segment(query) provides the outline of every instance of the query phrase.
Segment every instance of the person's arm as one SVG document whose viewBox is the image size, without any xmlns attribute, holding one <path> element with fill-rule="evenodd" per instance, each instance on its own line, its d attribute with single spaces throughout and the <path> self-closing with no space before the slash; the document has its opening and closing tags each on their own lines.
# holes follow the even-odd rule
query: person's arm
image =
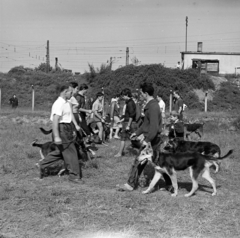
<svg viewBox="0 0 240 238">
<path fill-rule="evenodd" d="M 128 112 L 129 116 L 129 120 L 127 124 L 126 130 L 129 130 L 134 117 L 136 116 L 136 106 L 134 102 L 132 101 L 131 101 L 126 105 L 126 109 Z"/>
<path fill-rule="evenodd" d="M 55 114 L 53 116 L 53 122 L 52 127 L 54 139 L 54 142 L 57 144 L 61 144 L 62 142 L 62 141 L 59 135 L 59 122 L 60 116 L 59 116 Z"/>
<path fill-rule="evenodd" d="M 183 100 L 181 98 L 178 103 L 180 104 L 178 105 L 179 107 L 178 113 L 180 114 L 183 110 Z"/>
<path fill-rule="evenodd" d="M 71 111 L 71 115 L 73 124 L 74 124 L 77 131 L 81 130 L 80 129 L 80 127 L 77 123 L 73 113 L 73 107 L 72 103 L 70 103 Z"/>
<path fill-rule="evenodd" d="M 159 110 L 161 109 L 157 108 L 154 107 L 149 110 L 149 129 L 147 135 L 145 139 L 146 142 L 151 142 L 156 136 L 159 131 Z M 161 116 L 161 113 L 160 114 Z"/>
</svg>

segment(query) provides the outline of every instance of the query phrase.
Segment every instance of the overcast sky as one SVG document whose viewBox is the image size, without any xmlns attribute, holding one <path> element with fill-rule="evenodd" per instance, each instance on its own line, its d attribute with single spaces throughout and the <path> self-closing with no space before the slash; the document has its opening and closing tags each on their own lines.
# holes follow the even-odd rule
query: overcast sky
<svg viewBox="0 0 240 238">
<path fill-rule="evenodd" d="M 98 68 L 102 63 L 106 64 L 112 56 L 114 69 L 126 65 L 126 47 L 129 47 L 130 61 L 135 57 L 143 64 L 161 63 L 168 67 L 174 67 L 181 57 L 180 52 L 185 50 L 186 16 L 188 16 L 187 41 L 187 51 L 197 51 L 197 42 L 203 42 L 203 51 L 214 52 L 240 52 L 240 0 L 204 0 L 198 1 L 188 0 L 60 0 L 0 0 L 0 72 L 7 72 L 14 66 L 21 65 L 28 67 L 36 67 L 42 62 L 46 62 L 46 49 L 47 39 L 50 43 L 50 65 L 55 67 L 55 57 L 58 57 L 60 65 L 64 68 L 83 73 L 88 69 L 88 62 Z"/>
</svg>

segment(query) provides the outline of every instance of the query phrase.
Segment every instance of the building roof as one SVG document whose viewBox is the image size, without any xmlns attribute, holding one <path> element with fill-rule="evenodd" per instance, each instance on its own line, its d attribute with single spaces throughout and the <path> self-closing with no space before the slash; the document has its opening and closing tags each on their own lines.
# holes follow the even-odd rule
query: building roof
<svg viewBox="0 0 240 238">
<path fill-rule="evenodd" d="M 181 52 L 181 54 L 191 54 L 206 55 L 240 55 L 240 52 L 202 52 L 192 51 L 188 51 L 186 52 Z"/>
</svg>

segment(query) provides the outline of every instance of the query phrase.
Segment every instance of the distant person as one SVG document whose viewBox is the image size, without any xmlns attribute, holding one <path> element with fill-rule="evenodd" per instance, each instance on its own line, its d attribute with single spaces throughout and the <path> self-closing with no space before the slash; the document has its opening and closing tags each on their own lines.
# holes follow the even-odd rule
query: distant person
<svg viewBox="0 0 240 238">
<path fill-rule="evenodd" d="M 121 127 L 120 116 L 120 108 L 118 103 L 119 97 L 119 95 L 117 95 L 113 97 L 111 101 L 110 112 L 110 117 L 111 123 L 109 139 L 112 139 L 113 135 L 113 130 L 115 130 L 114 138 L 116 139 L 120 139 L 119 135 L 118 134 Z"/>
<path fill-rule="evenodd" d="M 122 127 L 121 140 L 119 151 L 114 157 L 120 157 L 123 155 L 125 146 L 125 142 L 128 138 L 129 140 L 130 133 L 133 133 L 136 129 L 137 124 L 136 124 L 135 120 L 136 116 L 136 105 L 132 97 L 132 93 L 130 89 L 126 88 L 124 89 L 123 89 L 121 93 L 122 97 L 125 101 L 126 105 L 126 107 L 123 119 Z"/>
<path fill-rule="evenodd" d="M 179 115 L 179 120 L 183 120 L 183 101 L 179 94 L 178 90 L 175 90 L 173 93 L 174 100 L 172 101 L 174 102 L 173 105 L 173 110 L 177 112 Z"/>
<path fill-rule="evenodd" d="M 165 108 L 165 103 L 162 98 L 162 96 L 160 92 L 158 92 L 157 97 L 158 102 L 160 109 L 162 117 L 162 123 L 164 129 L 166 123 Z"/>
<path fill-rule="evenodd" d="M 13 109 L 16 109 L 18 106 L 18 97 L 17 99 L 16 95 L 12 95 L 14 96 L 10 98 L 9 101 L 12 106 Z"/>
<path fill-rule="evenodd" d="M 93 116 L 93 120 L 96 124 L 98 128 L 98 134 L 100 141 L 101 144 L 106 145 L 107 145 L 104 140 L 103 123 L 105 123 L 103 112 L 103 94 L 102 92 L 98 92 L 96 95 L 97 99 L 95 101 L 92 106 Z"/>
<path fill-rule="evenodd" d="M 181 64 L 178 60 L 178 62 L 176 66 L 177 69 L 181 69 Z"/>
<path fill-rule="evenodd" d="M 91 130 L 90 128 L 87 124 L 87 116 L 91 114 L 92 112 L 92 110 L 90 110 L 86 109 L 86 107 L 85 96 L 88 90 L 88 86 L 86 84 L 82 84 L 79 86 L 79 90 L 77 94 L 75 95 L 76 99 L 77 100 L 79 105 L 78 110 L 79 115 L 81 120 L 80 121 L 80 125 L 83 130 L 85 133 L 87 137 L 87 143 L 90 139 L 91 134 Z"/>
<path fill-rule="evenodd" d="M 168 134 L 169 139 L 179 138 L 177 139 L 181 140 L 184 140 L 184 125 L 182 121 L 180 120 L 179 119 L 179 113 L 175 111 L 172 111 L 170 114 L 170 119 L 169 132 L 169 136 Z"/>
</svg>

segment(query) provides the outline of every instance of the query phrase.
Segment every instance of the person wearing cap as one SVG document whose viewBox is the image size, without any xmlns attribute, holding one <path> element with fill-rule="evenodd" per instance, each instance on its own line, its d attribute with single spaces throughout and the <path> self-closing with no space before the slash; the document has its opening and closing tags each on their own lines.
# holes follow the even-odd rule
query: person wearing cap
<svg viewBox="0 0 240 238">
<path fill-rule="evenodd" d="M 101 143 L 106 145 L 104 141 L 103 134 L 103 123 L 105 123 L 105 121 L 103 117 L 103 94 L 102 92 L 98 92 L 96 95 L 97 99 L 95 101 L 92 106 L 93 118 L 94 116 L 93 120 L 96 124 L 98 128 L 98 135 L 101 142 Z"/>
<path fill-rule="evenodd" d="M 184 125 L 182 121 L 180 120 L 179 119 L 179 113 L 175 111 L 172 111 L 170 114 L 170 119 L 169 132 L 169 136 L 168 134 L 169 139 L 178 138 L 180 140 L 184 140 Z"/>
<path fill-rule="evenodd" d="M 160 152 L 161 139 L 160 135 L 162 128 L 162 121 L 161 112 L 157 100 L 153 98 L 154 92 L 154 88 L 152 84 L 146 82 L 140 85 L 140 91 L 142 95 L 146 100 L 146 105 L 144 109 L 144 113 L 145 115 L 144 120 L 142 124 L 138 130 L 132 134 L 130 138 L 134 138 L 143 134 L 144 138 L 143 144 L 151 143 L 153 151 L 153 160 L 152 158 L 153 163 L 158 160 Z M 137 156 L 131 168 L 128 179 L 127 183 L 123 185 L 116 185 L 120 191 L 132 191 L 138 187 L 138 181 L 141 174 L 144 168 L 147 163 L 140 163 Z M 173 188 L 172 185 L 171 180 L 168 175 L 164 173 L 163 175 L 166 185 L 166 189 L 172 192 Z"/>
</svg>

